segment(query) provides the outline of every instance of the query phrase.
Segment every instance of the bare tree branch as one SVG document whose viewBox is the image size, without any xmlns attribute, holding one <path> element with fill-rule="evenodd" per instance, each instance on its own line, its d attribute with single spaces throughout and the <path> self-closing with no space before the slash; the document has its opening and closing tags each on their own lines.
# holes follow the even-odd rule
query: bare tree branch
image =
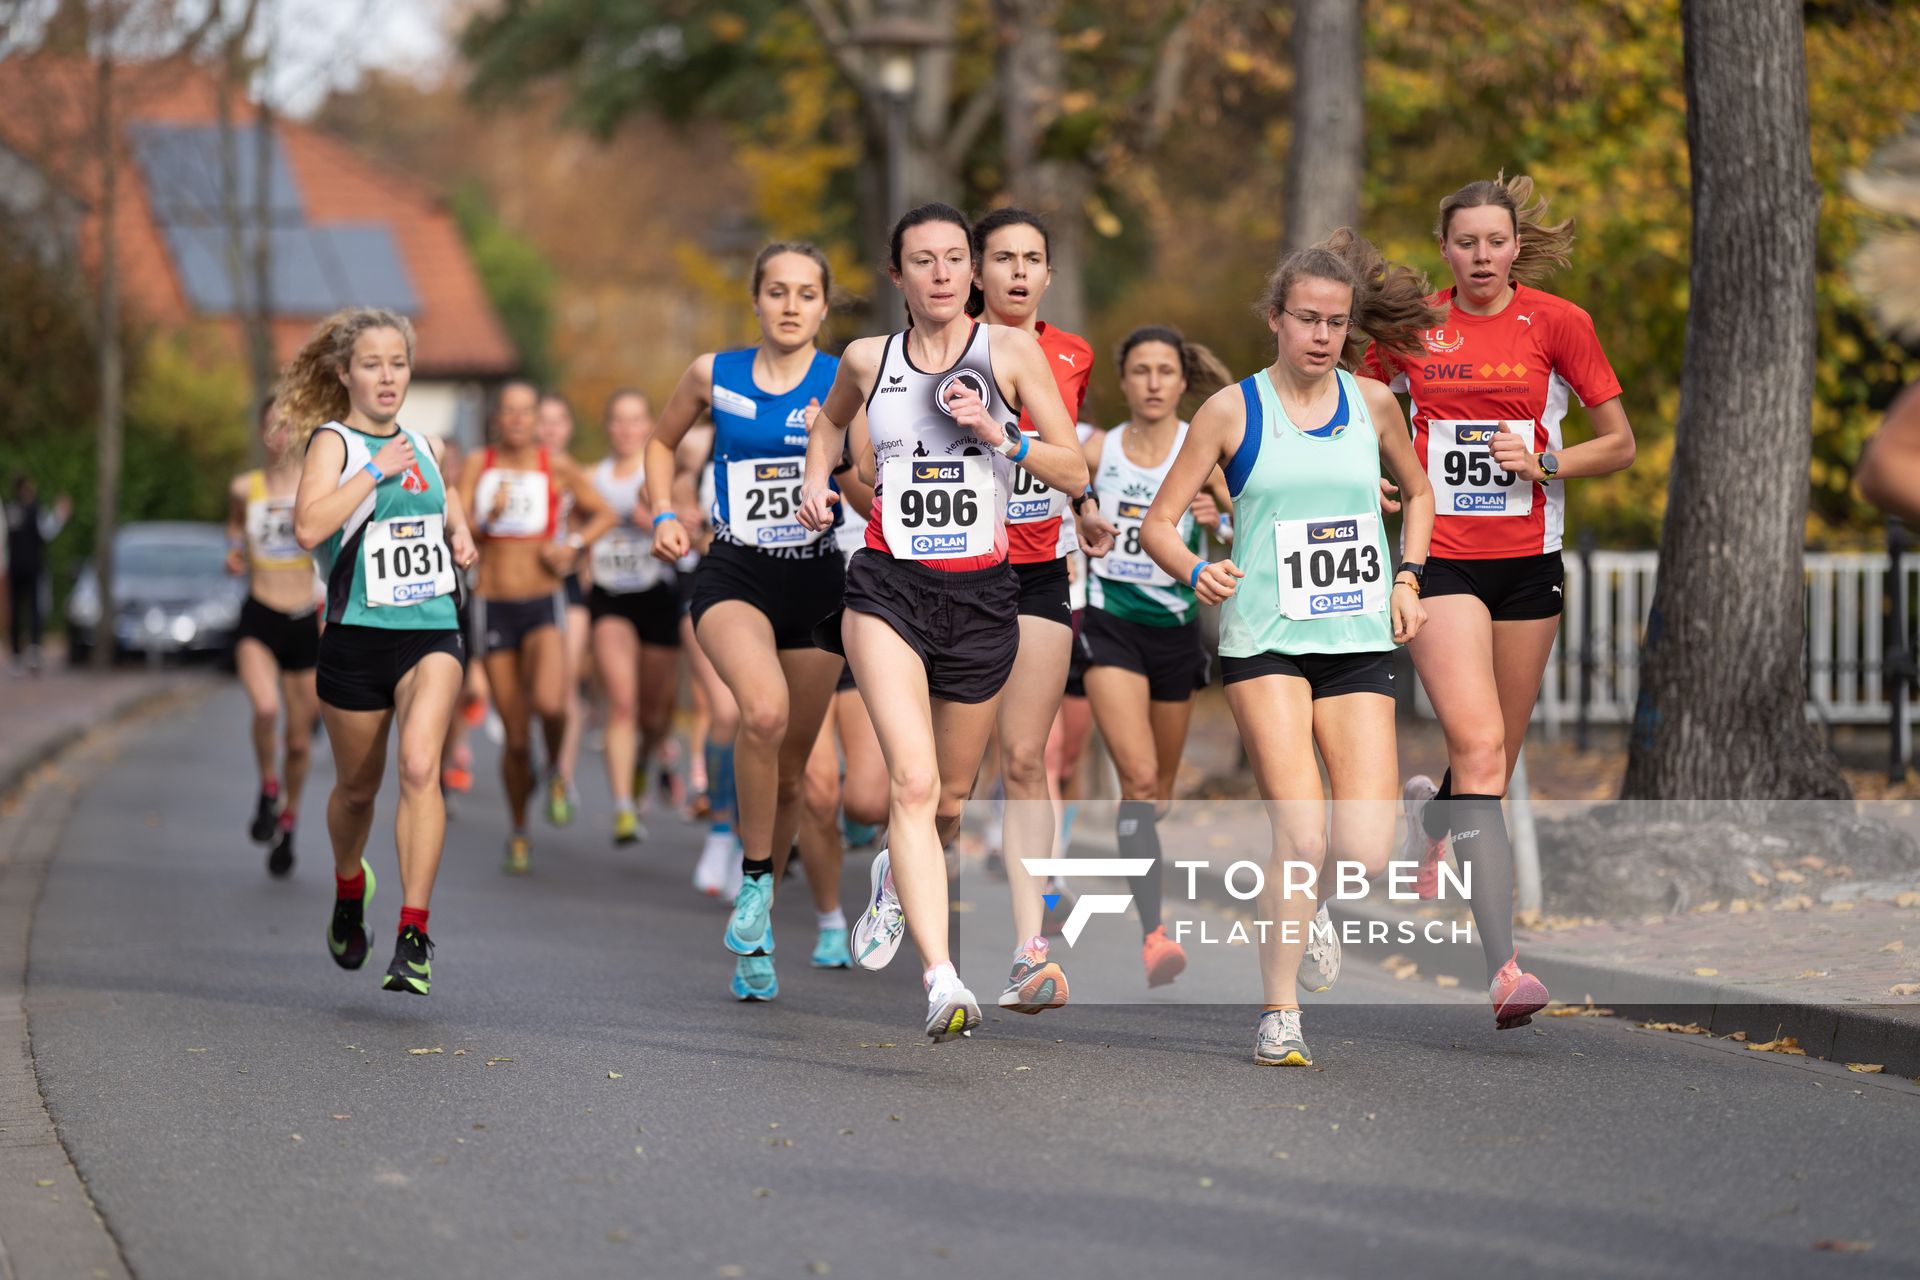
<svg viewBox="0 0 1920 1280">
<path fill-rule="evenodd" d="M 833 11 L 826 0 L 804 0 L 805 5 L 836 65 L 844 76 L 864 95 L 870 90 L 868 69 L 864 61 L 853 50 L 849 28 L 839 15 Z"/>
<path fill-rule="evenodd" d="M 1162 42 L 1148 90 L 1146 124 L 1141 137 L 1145 149 L 1156 148 L 1164 137 L 1181 97 L 1190 60 L 1193 31 L 1197 19 L 1207 6 L 1208 0 L 1195 0 Z"/>
<path fill-rule="evenodd" d="M 980 84 L 956 116 L 947 136 L 941 157 L 943 166 L 950 170 L 957 170 L 984 128 L 992 120 L 998 97 L 997 87 L 993 78 L 989 77 Z"/>
</svg>

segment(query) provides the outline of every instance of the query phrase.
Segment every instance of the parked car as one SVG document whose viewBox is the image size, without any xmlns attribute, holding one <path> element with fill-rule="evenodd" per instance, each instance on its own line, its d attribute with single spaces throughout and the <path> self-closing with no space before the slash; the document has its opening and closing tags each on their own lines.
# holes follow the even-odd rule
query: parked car
<svg viewBox="0 0 1920 1280">
<path fill-rule="evenodd" d="M 114 576 L 115 614 L 112 637 L 116 655 L 131 655 L 229 658 L 246 589 L 246 579 L 225 572 L 225 527 L 212 523 L 184 522 L 145 522 L 126 525 L 116 533 Z M 67 630 L 70 662 L 83 662 L 101 639 L 101 599 L 95 571 L 91 563 L 83 565 L 67 604 Z"/>
</svg>

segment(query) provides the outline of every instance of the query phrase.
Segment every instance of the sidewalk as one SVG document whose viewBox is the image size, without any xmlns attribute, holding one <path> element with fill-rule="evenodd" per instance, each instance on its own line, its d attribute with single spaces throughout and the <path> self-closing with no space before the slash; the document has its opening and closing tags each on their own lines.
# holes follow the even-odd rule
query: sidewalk
<svg viewBox="0 0 1920 1280">
<path fill-rule="evenodd" d="M 221 678 L 204 670 L 122 668 L 105 674 L 66 668 L 63 659 L 53 658 L 41 677 L 13 676 L 0 669 L 0 798 L 11 796 L 32 772 L 93 727 L 108 724 L 149 701 Z"/>
</svg>

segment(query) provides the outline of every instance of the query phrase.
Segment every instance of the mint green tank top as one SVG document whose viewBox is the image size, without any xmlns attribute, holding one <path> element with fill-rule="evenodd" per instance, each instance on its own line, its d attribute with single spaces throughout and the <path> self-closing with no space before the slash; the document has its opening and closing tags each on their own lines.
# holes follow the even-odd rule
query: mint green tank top
<svg viewBox="0 0 1920 1280">
<path fill-rule="evenodd" d="M 1225 470 L 1237 517 L 1233 559 L 1246 575 L 1222 609 L 1219 651 L 1223 657 L 1251 657 L 1262 653 L 1345 654 L 1391 650 L 1394 646 L 1388 601 L 1393 567 L 1379 503 L 1380 460 L 1377 435 L 1354 377 L 1336 370 L 1340 400 L 1330 423 L 1304 432 L 1287 416 L 1265 370 L 1240 383 L 1246 406 L 1246 434 Z"/>
<path fill-rule="evenodd" d="M 370 527 L 385 526 L 390 534 L 397 526 L 403 537 L 416 531 L 403 525 L 418 518 L 444 518 L 447 507 L 446 485 L 425 438 L 409 431 L 416 455 L 416 465 L 403 475 L 384 480 L 337 531 L 316 548 L 315 555 L 327 580 L 328 623 L 402 630 L 459 630 L 456 596 L 451 592 L 418 599 L 404 605 L 371 603 L 366 578 L 369 555 L 364 543 Z M 451 565 L 451 551 L 440 541 L 430 540 L 416 548 L 399 541 L 390 547 L 377 547 L 376 566 L 390 567 L 399 555 L 420 562 L 418 578 L 444 574 Z M 333 421 L 317 429 L 340 435 L 348 453 L 341 474 L 342 483 L 365 465 L 389 437 L 372 436 Z"/>
</svg>

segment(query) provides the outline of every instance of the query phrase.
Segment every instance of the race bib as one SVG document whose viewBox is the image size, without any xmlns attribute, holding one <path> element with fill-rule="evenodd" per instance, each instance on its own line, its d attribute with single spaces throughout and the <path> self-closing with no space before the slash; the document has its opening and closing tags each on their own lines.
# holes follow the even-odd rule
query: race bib
<svg viewBox="0 0 1920 1280">
<path fill-rule="evenodd" d="M 252 545 L 252 558 L 258 562 L 293 561 L 306 559 L 308 553 L 300 548 L 294 536 L 294 497 L 256 500 L 248 504 L 248 535 Z"/>
<path fill-rule="evenodd" d="M 1386 573 L 1376 514 L 1332 518 L 1278 521 L 1276 525 L 1279 610 L 1285 618 L 1300 620 L 1369 614 L 1383 611 L 1387 603 Z"/>
<path fill-rule="evenodd" d="M 729 500 L 728 529 L 733 538 L 747 546 L 768 547 L 809 545 L 821 536 L 820 531 L 810 531 L 797 521 L 804 470 L 804 458 L 793 456 L 782 458 L 737 460 L 727 464 L 727 481 Z"/>
<path fill-rule="evenodd" d="M 1117 493 L 1100 494 L 1100 508 L 1106 519 L 1115 526 L 1114 547 L 1096 562 L 1096 571 L 1105 579 L 1156 587 L 1166 587 L 1174 584 L 1174 579 L 1162 570 L 1142 549 L 1140 539 L 1141 528 L 1151 504 L 1150 500 L 1129 498 Z M 1177 526 L 1183 542 L 1190 537 L 1193 524 L 1191 512 L 1183 515 Z"/>
<path fill-rule="evenodd" d="M 1436 514 L 1482 517 L 1530 515 L 1534 486 L 1497 466 L 1491 452 L 1491 440 L 1502 425 L 1530 440 L 1535 424 L 1528 420 L 1502 421 L 1432 421 L 1429 425 L 1429 473 L 1435 492 Z"/>
<path fill-rule="evenodd" d="M 990 460 L 982 455 L 939 459 L 895 457 L 882 466 L 883 532 L 891 554 L 900 559 L 929 560 L 988 555 L 994 550 L 998 495 Z"/>
<path fill-rule="evenodd" d="M 631 594 L 649 590 L 662 580 L 667 567 L 650 554 L 651 540 L 642 532 L 628 526 L 617 526 L 596 540 L 591 549 L 591 569 L 593 584 L 612 594 Z"/>
<path fill-rule="evenodd" d="M 481 477 L 475 492 L 475 512 L 489 536 L 505 538 L 545 538 L 549 528 L 550 482 L 547 472 L 489 469 Z M 496 516 L 495 505 L 504 491 L 504 506 Z"/>
<path fill-rule="evenodd" d="M 455 592 L 455 571 L 445 538 L 445 519 L 442 513 L 420 515 L 368 520 L 364 536 L 362 557 L 367 606 L 372 607 L 405 607 Z"/>
<path fill-rule="evenodd" d="M 1062 515 L 1067 507 L 1067 494 L 1052 488 L 1023 468 L 1015 467 L 1011 492 L 1008 496 L 1006 518 L 1009 524 L 1024 524 L 1037 523 Z"/>
</svg>

